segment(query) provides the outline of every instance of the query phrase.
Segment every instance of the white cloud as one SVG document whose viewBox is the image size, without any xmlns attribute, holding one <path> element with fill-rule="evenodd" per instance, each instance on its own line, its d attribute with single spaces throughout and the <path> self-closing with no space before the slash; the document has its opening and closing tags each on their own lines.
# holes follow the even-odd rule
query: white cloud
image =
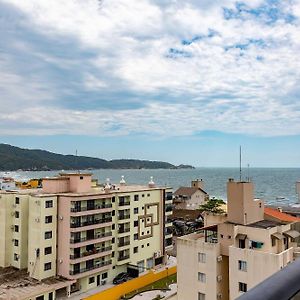
<svg viewBox="0 0 300 300">
<path fill-rule="evenodd" d="M 109 88 L 113 79 L 115 85 L 120 84 L 125 92 L 136 93 L 145 107 L 132 109 L 81 111 L 74 109 L 49 108 L 44 105 L 33 105 L 34 109 L 26 110 L 2 117 L 2 123 L 9 119 L 21 124 L 28 112 L 31 117 L 27 124 L 39 127 L 36 132 L 40 134 L 66 133 L 120 135 L 135 133 L 147 133 L 161 135 L 189 135 L 202 130 L 215 130 L 260 135 L 277 135 L 300 134 L 299 93 L 293 96 L 292 104 L 287 105 L 286 100 L 298 84 L 300 77 L 300 62 L 297 56 L 300 52 L 299 23 L 298 18 L 292 23 L 287 23 L 282 20 L 269 24 L 259 17 L 245 13 L 242 19 L 224 20 L 223 15 L 223 7 L 234 9 L 236 1 L 163 1 L 131 0 L 87 1 L 71 0 L 62 1 L 32 0 L 23 1 L 11 0 L 5 2 L 12 4 L 23 12 L 31 21 L 26 25 L 48 37 L 77 39 L 82 50 L 90 49 L 98 53 L 96 58 L 85 60 L 95 68 L 92 73 L 76 68 L 82 75 L 82 89 L 101 93 Z M 291 13 L 299 17 L 300 0 L 285 2 L 284 13 Z M 43 54 L 38 54 L 49 62 L 63 65 L 63 59 Z M 255 8 L 264 3 L 263 0 L 243 1 L 248 7 Z M 183 45 L 181 40 L 191 40 L 197 36 L 202 37 L 189 45 Z M 180 54 L 175 58 L 170 58 L 169 52 L 172 47 Z M 12 84 L 25 79 L 15 78 L 8 72 L 9 80 Z M 39 94 L 40 99 L 45 98 L 48 92 Z M 141 95 L 148 95 L 151 100 L 144 100 Z M 212 31 L 216 32 L 213 37 L 207 37 Z M 159 98 L 160 93 L 164 93 L 163 100 Z M 14 130 L 2 132 L 13 134 Z M 51 118 L 51 126 L 46 122 Z M 17 97 L 13 92 L 10 97 Z M 23 134 L 27 133 L 25 125 Z M 241 49 L 235 45 L 246 48 Z"/>
</svg>

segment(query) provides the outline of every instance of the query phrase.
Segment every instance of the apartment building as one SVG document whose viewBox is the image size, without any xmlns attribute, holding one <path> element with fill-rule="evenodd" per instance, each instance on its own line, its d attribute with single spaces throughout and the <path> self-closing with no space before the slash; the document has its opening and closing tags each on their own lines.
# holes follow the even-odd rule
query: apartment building
<svg viewBox="0 0 300 300">
<path fill-rule="evenodd" d="M 173 213 L 170 209 L 172 202 L 172 189 L 157 187 L 151 179 L 148 185 L 127 185 L 123 177 L 118 185 L 111 184 L 108 180 L 104 188 L 92 184 L 92 174 L 73 174 L 61 174 L 56 177 L 43 179 L 43 189 L 2 192 L 0 196 L 0 231 L 5 233 L 0 238 L 0 265 L 6 272 L 8 267 L 12 267 L 22 270 L 27 269 L 29 278 L 40 282 L 57 277 L 61 278 L 59 291 L 49 285 L 48 290 L 41 295 L 29 296 L 24 295 L 22 299 L 52 300 L 61 293 L 71 294 L 76 291 L 85 291 L 111 281 L 119 273 L 124 271 L 129 272 L 133 276 L 165 263 L 166 256 L 165 251 L 172 246 L 172 233 L 168 216 Z M 0 300 L 1 298 L 1 281 L 0 283 Z"/>
<path fill-rule="evenodd" d="M 296 245 L 295 240 L 300 234 L 291 228 L 292 223 L 264 218 L 264 202 L 259 199 L 254 199 L 253 192 L 253 184 L 249 182 L 236 182 L 230 179 L 227 185 L 227 216 L 220 224 L 213 224 L 209 221 L 205 222 L 210 225 L 205 227 L 198 233 L 191 234 L 177 239 L 178 285 L 178 299 L 196 299 L 200 300 L 235 299 L 271 275 L 284 267 L 293 260 L 293 255 Z"/>
</svg>

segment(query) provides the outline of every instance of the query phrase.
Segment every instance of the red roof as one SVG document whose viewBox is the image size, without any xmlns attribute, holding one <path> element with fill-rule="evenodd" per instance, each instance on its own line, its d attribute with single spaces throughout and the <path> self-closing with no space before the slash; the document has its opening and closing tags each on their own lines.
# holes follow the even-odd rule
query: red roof
<svg viewBox="0 0 300 300">
<path fill-rule="evenodd" d="M 296 217 L 290 215 L 279 211 L 279 210 L 268 207 L 265 207 L 264 209 L 264 213 L 267 215 L 277 219 L 281 221 L 290 222 L 300 221 L 300 218 Z"/>
</svg>

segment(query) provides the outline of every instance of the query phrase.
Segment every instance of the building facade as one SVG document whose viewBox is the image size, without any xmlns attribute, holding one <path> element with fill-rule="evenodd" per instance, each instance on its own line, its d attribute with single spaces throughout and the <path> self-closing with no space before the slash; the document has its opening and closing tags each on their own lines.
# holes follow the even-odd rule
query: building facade
<svg viewBox="0 0 300 300">
<path fill-rule="evenodd" d="M 119 273 L 124 271 L 129 272 L 133 276 L 164 263 L 166 258 L 165 251 L 172 246 L 172 223 L 168 222 L 168 216 L 173 212 L 166 208 L 172 204 L 172 189 L 156 187 L 152 180 L 145 186 L 126 185 L 124 178 L 117 186 L 107 182 L 104 188 L 92 184 L 91 174 L 62 174 L 57 177 L 43 179 L 43 190 L 24 190 L 13 192 L 2 192 L 0 200 L 0 230 L 6 234 L 0 236 L 0 267 L 14 267 L 18 269 L 27 269 L 30 277 L 39 281 L 57 276 L 66 279 L 67 294 L 80 290 L 85 291 L 110 282 Z M 51 297 L 55 296 L 55 289 Z"/>
<path fill-rule="evenodd" d="M 182 237 L 177 239 L 178 285 L 178 299 L 196 299 L 200 300 L 229 299 L 235 299 L 265 279 L 285 266 L 293 260 L 293 255 L 296 245 L 295 240 L 300 234 L 291 228 L 291 223 L 264 219 L 264 202 L 258 199 L 254 199 L 253 192 L 253 184 L 249 182 L 236 182 L 229 180 L 227 187 L 227 204 L 228 208 L 226 219 L 218 224 L 212 224 L 203 228 L 200 232 Z"/>
</svg>

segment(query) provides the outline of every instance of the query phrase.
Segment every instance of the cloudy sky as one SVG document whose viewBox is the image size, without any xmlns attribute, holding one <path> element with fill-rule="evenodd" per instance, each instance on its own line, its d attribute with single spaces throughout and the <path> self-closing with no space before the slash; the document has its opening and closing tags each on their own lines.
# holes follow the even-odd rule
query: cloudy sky
<svg viewBox="0 0 300 300">
<path fill-rule="evenodd" d="M 244 1 L 218 0 L 0 0 L 0 133 L 2 142 L 29 148 L 41 148 L 61 153 L 75 153 L 76 148 L 80 154 L 107 158 L 137 158 L 163 160 L 175 163 L 188 163 L 198 166 L 235 166 L 238 162 L 238 145 L 243 146 L 246 163 L 256 166 L 300 166 L 300 0 L 248 0 Z"/>
</svg>

